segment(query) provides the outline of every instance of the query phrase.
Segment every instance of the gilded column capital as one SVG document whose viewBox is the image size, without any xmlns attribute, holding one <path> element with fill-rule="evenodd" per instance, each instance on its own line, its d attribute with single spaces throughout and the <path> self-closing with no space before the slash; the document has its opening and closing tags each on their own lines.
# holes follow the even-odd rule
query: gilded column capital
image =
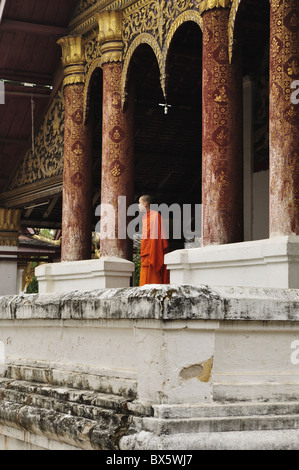
<svg viewBox="0 0 299 470">
<path fill-rule="evenodd" d="M 85 79 L 84 74 L 84 52 L 82 44 L 82 36 L 66 36 L 60 39 L 56 42 L 62 47 L 62 62 L 64 69 L 64 86 L 79 83 L 83 83 Z"/>
<path fill-rule="evenodd" d="M 101 12 L 97 15 L 97 19 L 99 28 L 98 40 L 100 44 L 101 62 L 102 64 L 110 62 L 118 62 L 122 61 L 123 50 L 122 29 L 122 12 L 114 10 L 109 10 Z"/>
<path fill-rule="evenodd" d="M 210 10 L 216 8 L 227 8 L 230 6 L 231 2 L 231 0 L 203 0 L 200 5 L 200 7 L 201 13 L 205 11 Z"/>
<path fill-rule="evenodd" d="M 18 246 L 18 240 L 20 231 L 20 227 L 21 209 L 10 209 L 0 208 L 0 246 Z"/>
</svg>

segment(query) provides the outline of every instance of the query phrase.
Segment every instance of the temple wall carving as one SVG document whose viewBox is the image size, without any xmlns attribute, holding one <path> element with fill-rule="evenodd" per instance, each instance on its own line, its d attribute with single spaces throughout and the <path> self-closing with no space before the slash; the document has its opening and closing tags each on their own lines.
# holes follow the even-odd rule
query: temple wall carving
<svg viewBox="0 0 299 470">
<path fill-rule="evenodd" d="M 62 88 L 60 88 L 47 111 L 43 119 L 43 121 L 35 137 L 35 151 L 33 156 L 32 148 L 28 149 L 22 162 L 7 190 L 12 190 L 35 182 L 46 178 L 50 178 L 54 176 L 62 175 L 63 167 L 63 153 L 64 109 L 64 101 Z"/>
</svg>

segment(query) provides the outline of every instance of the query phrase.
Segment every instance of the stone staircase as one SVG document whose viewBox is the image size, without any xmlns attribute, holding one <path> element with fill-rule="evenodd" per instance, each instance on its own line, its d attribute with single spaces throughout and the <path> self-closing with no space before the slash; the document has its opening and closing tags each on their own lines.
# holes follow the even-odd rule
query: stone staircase
<svg viewBox="0 0 299 470">
<path fill-rule="evenodd" d="M 219 403 L 192 405 L 161 405 L 153 406 L 152 416 L 144 416 L 144 410 L 142 406 L 135 402 L 128 404 L 128 407 L 133 414 L 132 427 L 135 433 L 122 438 L 122 449 L 133 449 L 138 450 L 141 440 L 143 449 L 196 450 L 250 450 L 299 449 L 299 402 L 255 402 Z"/>
<path fill-rule="evenodd" d="M 31 435 L 47 440 L 47 446 L 53 449 L 63 445 L 71 449 L 94 450 L 175 450 L 270 449 L 299 449 L 299 405 L 298 401 L 280 402 L 257 402 L 215 403 L 191 405 L 152 405 L 140 403 L 133 398 L 123 395 L 26 380 L 13 377 L 0 377 L 0 432 L 3 427 L 24 432 L 24 442 Z"/>
<path fill-rule="evenodd" d="M 87 390 L 81 390 L 63 386 L 18 380 L 10 378 L 0 378 L 0 426 L 3 425 L 49 439 L 53 442 L 63 443 L 69 446 L 86 450 L 115 450 L 119 448 L 119 440 L 127 431 L 129 424 L 128 399 L 121 396 Z"/>
</svg>

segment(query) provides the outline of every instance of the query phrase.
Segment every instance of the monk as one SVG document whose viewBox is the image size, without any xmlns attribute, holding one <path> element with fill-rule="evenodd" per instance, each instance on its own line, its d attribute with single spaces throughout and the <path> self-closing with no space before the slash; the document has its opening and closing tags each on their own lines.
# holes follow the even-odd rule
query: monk
<svg viewBox="0 0 299 470">
<path fill-rule="evenodd" d="M 151 201 L 151 197 L 147 195 L 142 195 L 139 200 L 139 208 L 140 212 L 144 213 L 142 220 L 142 226 L 141 255 L 140 286 L 147 284 L 169 284 L 169 273 L 164 263 L 164 256 L 168 251 L 168 242 L 166 238 L 162 218 L 160 214 L 150 208 Z"/>
</svg>

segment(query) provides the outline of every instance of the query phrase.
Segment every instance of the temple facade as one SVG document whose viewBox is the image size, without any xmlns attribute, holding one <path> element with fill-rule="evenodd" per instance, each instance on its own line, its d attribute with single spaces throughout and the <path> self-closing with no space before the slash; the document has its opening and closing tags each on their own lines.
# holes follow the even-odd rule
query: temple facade
<svg viewBox="0 0 299 470">
<path fill-rule="evenodd" d="M 298 72 L 297 2 L 290 2 L 222 1 L 154 2 L 121 2 L 81 1 L 74 8 L 64 36 L 58 37 L 55 46 L 60 49 L 61 61 L 52 84 L 53 90 L 30 147 L 10 174 L 0 197 L 1 211 L 21 211 L 20 227 L 47 227 L 62 230 L 61 245 L 61 262 L 92 259 L 92 235 L 96 228 L 100 213 L 96 212 L 99 204 L 113 206 L 116 223 L 116 237 L 101 236 L 100 257 L 132 261 L 132 240 L 126 235 L 118 237 L 119 209 L 119 196 L 124 200 L 123 213 L 144 193 L 151 193 L 158 204 L 202 205 L 201 245 L 205 247 L 238 244 L 233 250 L 244 248 L 238 243 L 264 240 L 264 243 L 249 243 L 244 250 L 253 250 L 246 263 L 250 263 L 256 249 L 261 249 L 263 261 L 272 239 L 285 252 L 296 245 L 298 233 L 298 110 L 296 95 Z M 178 259 L 179 253 L 166 259 L 174 281 L 181 282 Z M 190 260 L 190 272 L 196 280 L 198 261 L 193 251 Z M 182 236 L 170 243 L 172 253 L 185 246 Z M 282 281 L 286 287 L 299 287 L 295 279 Z M 215 255 L 211 251 L 211 267 Z M 287 138 L 281 138 L 282 128 Z"/>
<path fill-rule="evenodd" d="M 36 0 L 26 0 L 19 11 L 4 0 L 0 5 L 0 47 L 10 45 L 0 68 L 5 91 L 0 128 L 0 156 L 3 166 L 0 188 L 0 313 L 3 328 L 0 337 L 0 386 L 4 399 L 0 401 L 0 448 L 165 449 L 297 448 L 299 415 L 297 410 L 298 364 L 296 353 L 299 316 L 299 0 L 104 0 L 54 1 L 47 11 L 37 13 Z M 126 230 L 135 214 L 130 211 L 142 194 L 151 194 L 156 205 L 166 204 L 170 228 L 169 251 L 164 260 L 170 272 L 170 285 L 134 288 L 134 240 Z M 191 231 L 174 236 L 175 211 L 188 210 Z M 36 263 L 35 274 L 39 284 L 38 296 L 22 295 L 32 261 Z M 54 239 L 46 241 L 37 234 L 43 227 L 51 231 Z M 23 59 L 17 57 L 18 44 L 24 42 Z M 36 244 L 26 251 L 24 246 L 34 239 Z M 200 228 L 195 228 L 200 205 Z M 35 51 L 36 59 L 29 57 L 29 48 Z"/>
</svg>

